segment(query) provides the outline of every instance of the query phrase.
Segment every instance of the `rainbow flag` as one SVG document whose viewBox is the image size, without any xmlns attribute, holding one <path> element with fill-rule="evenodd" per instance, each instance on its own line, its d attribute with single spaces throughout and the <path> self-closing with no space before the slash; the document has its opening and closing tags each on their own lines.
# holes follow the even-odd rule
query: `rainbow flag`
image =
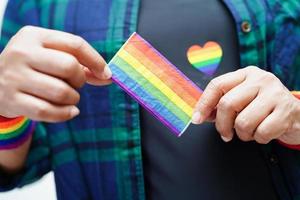
<svg viewBox="0 0 300 200">
<path fill-rule="evenodd" d="M 172 132 L 179 136 L 186 130 L 191 121 L 194 108 L 202 93 L 202 91 L 163 56 L 146 41 L 136 33 L 133 34 L 108 64 L 113 74 L 112 80 L 121 87 L 145 108 L 164 124 L 171 129 Z"/>
</svg>

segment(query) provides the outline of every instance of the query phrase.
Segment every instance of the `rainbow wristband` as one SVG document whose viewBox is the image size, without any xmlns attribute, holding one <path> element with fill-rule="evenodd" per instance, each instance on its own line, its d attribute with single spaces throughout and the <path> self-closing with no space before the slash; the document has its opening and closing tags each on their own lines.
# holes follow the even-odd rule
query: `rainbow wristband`
<svg viewBox="0 0 300 200">
<path fill-rule="evenodd" d="M 291 92 L 296 98 L 300 99 L 300 91 L 293 91 Z"/>
<path fill-rule="evenodd" d="M 29 137 L 33 132 L 35 127 L 35 122 L 32 121 L 25 117 L 19 117 L 12 119 L 8 119 L 1 117 L 0 120 L 0 150 L 4 150 L 13 149 L 18 147 L 22 145 Z"/>
<path fill-rule="evenodd" d="M 300 145 L 290 145 L 283 142 L 279 140 L 276 141 L 283 146 L 288 148 L 291 149 L 300 151 Z M 300 91 L 293 91 L 291 92 L 296 98 L 300 99 Z"/>
</svg>

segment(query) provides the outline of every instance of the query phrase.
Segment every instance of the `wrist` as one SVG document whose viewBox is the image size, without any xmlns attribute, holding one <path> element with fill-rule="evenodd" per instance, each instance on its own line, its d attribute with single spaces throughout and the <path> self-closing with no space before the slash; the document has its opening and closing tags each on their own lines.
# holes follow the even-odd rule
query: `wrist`
<svg viewBox="0 0 300 200">
<path fill-rule="evenodd" d="M 0 117 L 0 150 L 4 150 L 13 149 L 17 148 L 26 142 L 30 137 L 34 130 L 35 126 L 35 122 L 32 121 L 25 117 L 21 117 L 13 118 L 9 119 L 9 118 Z"/>
</svg>

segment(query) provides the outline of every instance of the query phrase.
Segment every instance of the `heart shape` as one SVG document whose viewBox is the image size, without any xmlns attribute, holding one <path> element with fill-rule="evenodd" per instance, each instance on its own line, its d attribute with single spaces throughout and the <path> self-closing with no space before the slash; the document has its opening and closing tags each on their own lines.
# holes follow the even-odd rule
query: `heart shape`
<svg viewBox="0 0 300 200">
<path fill-rule="evenodd" d="M 212 41 L 210 41 L 205 44 L 203 48 L 202 47 L 198 45 L 194 45 L 189 48 L 187 52 L 187 57 L 190 64 L 198 70 L 210 76 L 214 75 L 222 59 L 223 53 L 221 46 L 217 43 Z"/>
</svg>

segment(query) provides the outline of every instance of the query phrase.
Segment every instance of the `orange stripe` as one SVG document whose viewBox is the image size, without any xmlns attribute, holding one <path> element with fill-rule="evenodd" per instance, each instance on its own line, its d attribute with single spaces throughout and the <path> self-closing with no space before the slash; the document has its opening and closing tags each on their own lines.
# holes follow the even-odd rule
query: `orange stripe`
<svg viewBox="0 0 300 200">
<path fill-rule="evenodd" d="M 146 67 L 153 73 L 158 77 L 161 79 L 167 80 L 165 76 L 172 77 L 173 80 L 168 82 L 166 80 L 166 85 L 170 86 L 173 90 L 174 84 L 179 87 L 174 87 L 176 88 L 181 88 L 180 93 L 180 97 L 187 96 L 188 93 L 188 96 L 194 101 L 188 100 L 191 103 L 187 103 L 192 107 L 194 107 L 194 102 L 197 102 L 200 97 L 199 92 L 196 88 L 192 86 L 190 82 L 183 78 L 175 69 L 162 58 L 154 52 L 151 50 L 149 50 L 149 46 L 142 41 L 138 36 L 133 36 L 132 41 L 127 44 L 125 47 L 126 51 L 132 51 L 132 47 L 126 47 L 127 45 L 129 46 L 133 46 L 134 48 L 140 52 L 140 56 L 148 58 L 146 59 L 148 60 L 142 59 L 141 60 Z M 179 89 L 176 89 L 176 93 L 178 94 Z M 158 69 L 157 65 L 161 67 Z M 153 60 L 150 64 L 149 60 L 150 61 Z M 182 86 L 186 86 L 187 87 L 182 87 Z M 134 55 L 136 54 L 131 54 Z"/>
<path fill-rule="evenodd" d="M 124 48 L 130 55 L 134 55 L 134 57 L 138 60 L 152 73 L 157 77 L 168 87 L 175 93 L 184 101 L 189 105 L 192 107 L 197 103 L 197 100 L 193 98 L 190 94 L 187 93 L 183 87 L 178 87 L 178 83 L 174 79 L 170 79 L 170 75 L 169 74 L 164 72 L 162 69 L 157 67 L 151 60 L 144 56 L 142 52 L 138 51 L 132 44 L 127 44 Z"/>
<path fill-rule="evenodd" d="M 212 52 L 217 51 L 221 51 L 220 47 L 217 45 L 209 45 L 209 47 L 201 48 L 200 48 L 197 46 L 195 46 L 191 47 L 188 53 L 189 58 L 190 57 L 194 56 L 198 56 L 200 54 Z"/>
<path fill-rule="evenodd" d="M 0 123 L 0 129 L 4 129 L 9 128 L 16 125 L 17 124 L 21 122 L 24 118 L 25 117 L 19 117 L 12 120 L 8 121 L 7 121 Z"/>
</svg>

